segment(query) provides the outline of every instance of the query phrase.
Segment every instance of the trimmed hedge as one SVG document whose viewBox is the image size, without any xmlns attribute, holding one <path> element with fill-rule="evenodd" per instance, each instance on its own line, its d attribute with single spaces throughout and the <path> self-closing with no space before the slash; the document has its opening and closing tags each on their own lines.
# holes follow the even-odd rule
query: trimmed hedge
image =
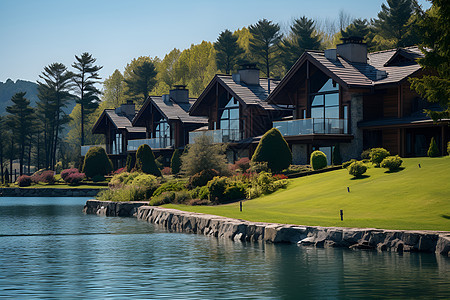
<svg viewBox="0 0 450 300">
<path fill-rule="evenodd" d="M 178 149 L 176 149 L 173 154 L 171 159 L 171 163 L 170 165 L 172 174 L 178 174 L 181 170 L 181 166 L 182 164 L 180 154 Z"/>
<path fill-rule="evenodd" d="M 364 163 L 360 161 L 355 161 L 357 162 L 353 162 L 349 167 L 349 174 L 354 176 L 355 178 L 359 178 L 367 171 L 367 167 Z"/>
<path fill-rule="evenodd" d="M 314 170 L 317 170 L 325 168 L 327 165 L 327 158 L 325 154 L 321 151 L 317 150 L 313 152 L 312 151 L 310 158 L 311 165 Z"/>
<path fill-rule="evenodd" d="M 292 154 L 290 148 L 278 129 L 274 128 L 270 128 L 262 137 L 252 157 L 252 162 L 267 162 L 269 169 L 276 173 L 280 172 L 285 169 L 287 169 L 292 162 Z"/>
<path fill-rule="evenodd" d="M 140 146 L 139 147 L 136 153 L 136 169 L 144 173 L 153 175 L 157 176 L 161 176 L 161 172 L 159 168 L 158 168 L 156 164 L 154 155 L 149 145 L 145 144 L 144 144 Z"/>
<path fill-rule="evenodd" d="M 111 161 L 108 157 L 105 150 L 101 147 L 91 147 L 85 156 L 84 162 L 82 170 L 82 173 L 85 173 L 86 177 L 91 178 L 97 175 L 101 175 L 103 176 L 108 174 L 113 171 L 113 166 Z"/>
<path fill-rule="evenodd" d="M 384 159 L 381 164 L 381 167 L 384 168 L 388 168 L 390 172 L 391 171 L 395 171 L 399 169 L 403 161 L 402 160 L 398 155 L 394 156 L 389 156 Z"/>
</svg>

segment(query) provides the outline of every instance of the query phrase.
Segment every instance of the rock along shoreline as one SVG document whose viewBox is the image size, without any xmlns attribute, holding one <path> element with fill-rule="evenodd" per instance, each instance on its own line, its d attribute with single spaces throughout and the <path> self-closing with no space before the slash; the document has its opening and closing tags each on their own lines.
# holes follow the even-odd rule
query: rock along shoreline
<svg viewBox="0 0 450 300">
<path fill-rule="evenodd" d="M 450 231 L 426 231 L 388 230 L 369 228 L 348 228 L 293 225 L 272 223 L 254 222 L 206 214 L 189 212 L 152 206 L 147 206 L 148 202 L 115 202 L 92 200 L 88 200 L 83 210 L 86 214 L 95 214 L 107 216 L 134 217 L 163 227 L 174 232 L 194 233 L 240 241 L 279 243 L 295 243 L 300 245 L 320 247 L 342 247 L 354 249 L 362 249 L 384 251 L 407 252 L 433 252 L 450 257 Z"/>
</svg>

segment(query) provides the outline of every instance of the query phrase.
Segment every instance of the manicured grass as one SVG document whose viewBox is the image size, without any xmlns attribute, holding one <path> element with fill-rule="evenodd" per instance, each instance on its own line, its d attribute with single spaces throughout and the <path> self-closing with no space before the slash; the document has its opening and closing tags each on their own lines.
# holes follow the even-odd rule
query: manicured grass
<svg viewBox="0 0 450 300">
<path fill-rule="evenodd" d="M 414 158 L 404 159 L 403 170 L 393 173 L 386 173 L 386 169 L 370 167 L 367 171 L 368 177 L 360 179 L 352 179 L 347 170 L 344 169 L 290 180 L 290 184 L 286 190 L 282 190 L 270 195 L 243 202 L 243 212 L 239 212 L 239 203 L 217 206 L 203 206 L 165 205 L 165 207 L 255 221 L 307 225 L 371 228 L 450 231 L 450 157 L 438 158 Z M 344 221 L 340 221 L 340 209 L 344 210 Z M 350 193 L 346 190 L 350 187 Z"/>
</svg>

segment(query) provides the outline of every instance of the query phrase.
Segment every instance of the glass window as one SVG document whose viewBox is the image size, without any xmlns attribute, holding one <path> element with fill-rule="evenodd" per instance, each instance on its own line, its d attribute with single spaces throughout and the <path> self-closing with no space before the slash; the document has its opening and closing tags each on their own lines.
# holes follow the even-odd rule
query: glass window
<svg viewBox="0 0 450 300">
<path fill-rule="evenodd" d="M 327 81 L 317 93 L 311 93 L 311 118 L 316 119 L 339 119 L 339 86 L 335 83 L 333 83 L 332 79 L 328 79 Z M 333 120 L 328 120 L 328 122 L 322 122 L 323 124 L 331 122 Z M 319 124 L 321 120 L 316 120 L 318 122 L 313 122 Z"/>
<path fill-rule="evenodd" d="M 218 112 L 221 113 L 220 122 L 220 128 L 222 131 L 224 136 L 227 136 L 229 140 L 238 140 L 239 134 L 239 103 L 232 97 L 225 107 Z"/>
<path fill-rule="evenodd" d="M 327 81 L 318 92 L 318 93 L 334 91 L 338 91 L 339 89 L 339 87 L 337 83 L 333 83 L 333 81 L 332 79 L 328 79 Z"/>
<path fill-rule="evenodd" d="M 155 131 L 155 137 L 158 141 L 157 142 L 158 148 L 164 148 L 172 145 L 171 141 L 170 126 L 167 122 L 166 120 L 158 122 Z"/>
</svg>

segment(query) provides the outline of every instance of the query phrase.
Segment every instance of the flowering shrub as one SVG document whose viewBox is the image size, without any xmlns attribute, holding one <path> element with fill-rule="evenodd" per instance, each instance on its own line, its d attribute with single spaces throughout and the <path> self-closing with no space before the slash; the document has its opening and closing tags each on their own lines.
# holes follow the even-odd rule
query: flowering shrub
<svg viewBox="0 0 450 300">
<path fill-rule="evenodd" d="M 71 174 L 74 173 L 79 173 L 79 170 L 75 168 L 70 168 L 72 169 L 66 169 L 62 170 L 60 174 L 62 179 L 65 181 L 66 181 L 66 177 Z"/>
<path fill-rule="evenodd" d="M 243 157 L 235 162 L 235 164 L 230 165 L 230 169 L 233 171 L 244 172 L 248 169 L 250 168 L 250 162 L 249 158 L 245 157 Z"/>
<path fill-rule="evenodd" d="M 18 186 L 21 187 L 26 187 L 31 185 L 32 181 L 31 177 L 27 175 L 20 175 L 22 176 L 18 177 L 17 181 L 16 181 Z"/>
<path fill-rule="evenodd" d="M 121 168 L 120 168 L 113 172 L 113 175 L 120 174 L 126 171 L 128 169 L 125 167 Z"/>
<path fill-rule="evenodd" d="M 282 174 L 276 174 L 272 176 L 277 180 L 286 179 L 288 179 L 288 178 L 286 175 Z"/>
<path fill-rule="evenodd" d="M 173 172 L 171 172 L 171 168 L 169 167 L 164 167 L 161 171 L 162 174 L 165 175 L 169 175 Z"/>
<path fill-rule="evenodd" d="M 48 170 L 44 171 L 39 171 L 35 173 L 31 176 L 32 181 L 36 183 L 42 182 L 43 183 L 51 184 L 55 182 L 54 173 L 54 171 Z"/>
<path fill-rule="evenodd" d="M 71 173 L 65 177 L 64 181 L 70 185 L 77 185 L 85 178 L 85 174 L 83 173 L 75 172 L 77 173 Z"/>
</svg>

